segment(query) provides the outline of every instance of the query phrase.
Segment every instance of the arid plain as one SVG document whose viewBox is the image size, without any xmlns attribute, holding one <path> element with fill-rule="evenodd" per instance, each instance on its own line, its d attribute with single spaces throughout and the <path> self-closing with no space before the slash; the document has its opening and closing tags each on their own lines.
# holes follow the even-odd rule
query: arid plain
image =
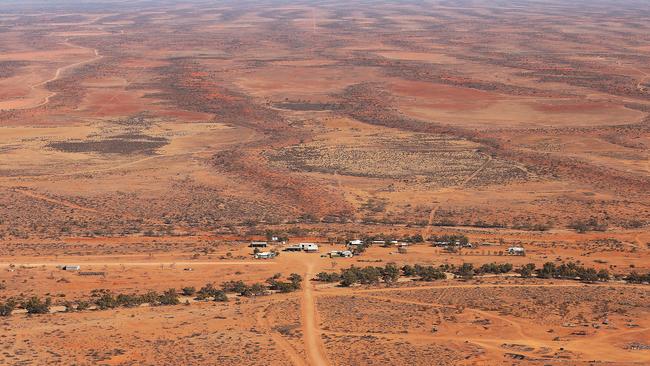
<svg viewBox="0 0 650 366">
<path fill-rule="evenodd" d="M 645 365 L 650 363 L 650 25 L 650 5 L 645 1 L 337 1 L 123 1 L 0 1 L 0 364 L 15 365 L 379 365 Z M 255 259 L 249 242 L 267 240 L 281 254 L 271 259 Z M 356 238 L 366 242 L 351 258 L 330 258 L 327 254 Z M 285 247 L 302 242 L 319 243 L 320 253 L 282 252 Z M 525 248 L 525 255 L 508 255 L 511 248 Z M 80 265 L 79 271 L 62 271 L 61 265 Z M 471 245 L 456 245 L 456 239 L 469 240 Z"/>
</svg>

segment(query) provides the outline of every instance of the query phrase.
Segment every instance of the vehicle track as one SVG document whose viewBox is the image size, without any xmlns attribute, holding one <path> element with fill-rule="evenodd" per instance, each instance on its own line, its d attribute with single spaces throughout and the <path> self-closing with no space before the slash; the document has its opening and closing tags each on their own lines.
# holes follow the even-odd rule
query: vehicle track
<svg viewBox="0 0 650 366">
<path fill-rule="evenodd" d="M 464 187 L 472 180 L 483 170 L 490 164 L 493 158 L 487 154 L 487 160 L 476 170 L 468 177 L 458 185 L 453 187 L 441 189 L 438 193 L 440 193 L 459 189 Z M 431 231 L 436 212 L 442 203 L 438 203 L 431 209 L 426 227 L 422 230 L 422 236 L 425 240 L 428 238 Z"/>
<path fill-rule="evenodd" d="M 66 39 L 62 44 L 66 45 L 73 48 L 88 50 L 92 50 L 95 56 L 91 59 L 81 61 L 68 65 L 59 68 L 55 71 L 55 75 L 51 78 L 42 82 L 35 84 L 30 87 L 31 90 L 34 90 L 39 87 L 44 86 L 49 83 L 57 80 L 61 78 L 62 73 L 73 68 L 89 63 L 97 61 L 103 58 L 104 56 L 99 54 L 99 50 L 85 47 L 73 44 L 69 42 L 69 39 Z M 56 92 L 50 92 L 41 103 L 37 104 L 33 106 L 21 108 L 19 109 L 32 109 L 40 107 L 45 105 L 49 103 L 51 99 L 59 93 Z"/>
<path fill-rule="evenodd" d="M 271 306 L 278 302 L 274 302 L 263 308 L 257 312 L 256 316 L 257 324 L 266 330 L 273 340 L 284 352 L 288 358 L 294 366 L 306 366 L 305 360 L 298 354 L 291 344 L 288 343 L 278 332 L 274 331 L 270 323 L 270 319 L 267 315 Z"/>
<path fill-rule="evenodd" d="M 22 194 L 28 197 L 66 207 L 77 210 L 94 213 L 100 213 L 95 209 L 85 207 L 63 200 L 53 198 L 37 193 L 28 190 L 20 189 L 14 189 L 15 192 Z"/>
<path fill-rule="evenodd" d="M 301 304 L 302 310 L 303 331 L 305 346 L 308 358 L 308 364 L 314 366 L 321 366 L 330 365 L 325 354 L 325 349 L 321 337 L 321 330 L 318 325 L 318 316 L 313 291 L 313 285 L 310 280 L 313 276 L 314 267 L 313 263 L 308 264 L 305 276 L 305 283 L 303 291 Z"/>
</svg>

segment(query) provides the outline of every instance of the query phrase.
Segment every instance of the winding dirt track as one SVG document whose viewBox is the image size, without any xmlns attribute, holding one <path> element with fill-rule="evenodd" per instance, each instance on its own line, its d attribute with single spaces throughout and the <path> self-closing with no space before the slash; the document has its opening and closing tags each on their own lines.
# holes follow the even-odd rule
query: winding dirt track
<svg viewBox="0 0 650 366">
<path fill-rule="evenodd" d="M 51 78 L 42 82 L 35 84 L 29 88 L 33 90 L 39 87 L 44 86 L 49 83 L 57 80 L 61 78 L 62 73 L 73 68 L 89 63 L 97 61 L 103 58 L 104 56 L 99 54 L 99 52 L 97 49 L 93 49 L 81 46 L 70 43 L 67 38 L 63 43 L 63 44 L 73 48 L 88 50 L 92 50 L 95 56 L 90 59 L 81 61 L 68 65 L 61 67 L 56 70 L 55 75 Z M 48 104 L 51 98 L 57 95 L 57 92 L 50 92 L 50 94 L 46 96 L 42 102 L 37 104 L 33 106 L 21 108 L 22 109 L 30 109 L 37 108 L 44 105 Z"/>
</svg>

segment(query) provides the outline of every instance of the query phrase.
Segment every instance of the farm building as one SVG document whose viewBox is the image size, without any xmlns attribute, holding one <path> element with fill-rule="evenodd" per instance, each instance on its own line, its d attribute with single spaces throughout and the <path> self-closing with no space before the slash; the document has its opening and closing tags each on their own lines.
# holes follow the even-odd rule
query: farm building
<svg viewBox="0 0 650 366">
<path fill-rule="evenodd" d="M 275 253 L 271 252 L 259 252 L 261 253 L 256 253 L 255 256 L 256 259 L 271 259 L 275 257 L 276 255 Z"/>
<path fill-rule="evenodd" d="M 302 247 L 300 248 L 306 252 L 317 252 L 319 249 L 318 245 L 313 243 L 300 243 L 299 246 Z"/>
<path fill-rule="evenodd" d="M 318 252 L 319 248 L 317 244 L 311 243 L 298 243 L 300 244 L 290 246 L 283 249 L 283 251 L 294 252 L 302 251 L 309 252 Z"/>
<path fill-rule="evenodd" d="M 348 258 L 353 256 L 353 254 L 351 251 L 347 250 L 343 251 L 332 251 L 328 253 L 329 257 L 333 258 L 337 257 L 341 257 Z"/>
<path fill-rule="evenodd" d="M 347 242 L 347 245 L 350 246 L 356 246 L 363 245 L 364 243 L 364 241 L 359 239 L 354 239 L 356 240 L 351 240 Z"/>
<path fill-rule="evenodd" d="M 288 247 L 287 247 L 283 249 L 283 251 L 292 252 L 298 252 L 303 250 L 301 246 L 297 245 L 293 245 Z"/>
<path fill-rule="evenodd" d="M 509 249 L 508 247 L 507 253 L 510 255 L 521 255 L 521 256 L 525 255 L 525 251 L 523 247 L 510 247 Z"/>
<path fill-rule="evenodd" d="M 268 244 L 267 242 L 258 241 L 254 241 L 249 244 L 250 249 L 251 248 L 265 248 L 269 245 Z"/>
</svg>

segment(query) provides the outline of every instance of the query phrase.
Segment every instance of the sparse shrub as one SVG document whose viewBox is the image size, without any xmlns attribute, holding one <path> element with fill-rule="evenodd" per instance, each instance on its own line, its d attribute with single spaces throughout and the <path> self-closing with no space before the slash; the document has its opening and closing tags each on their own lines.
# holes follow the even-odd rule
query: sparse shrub
<svg viewBox="0 0 650 366">
<path fill-rule="evenodd" d="M 414 268 L 415 274 L 420 277 L 419 280 L 428 282 L 447 278 L 445 274 L 441 269 L 430 266 L 426 266 L 416 265 Z"/>
<path fill-rule="evenodd" d="M 344 287 L 349 287 L 358 282 L 358 277 L 356 273 L 348 270 L 349 271 L 343 271 L 341 275 L 340 285 Z"/>
<path fill-rule="evenodd" d="M 240 294 L 245 297 L 258 296 L 266 295 L 267 293 L 267 287 L 262 284 L 258 283 L 254 284 L 246 287 Z"/>
<path fill-rule="evenodd" d="M 113 294 L 107 291 L 102 291 L 98 296 L 98 297 L 94 302 L 98 309 L 102 310 L 111 309 L 119 306 L 119 304 Z"/>
<path fill-rule="evenodd" d="M 598 272 L 597 276 L 599 281 L 607 282 L 610 278 L 610 275 L 608 271 L 606 269 L 602 269 Z"/>
<path fill-rule="evenodd" d="M 227 302 L 228 300 L 227 294 L 222 290 L 218 290 L 214 295 L 214 301 L 219 302 Z"/>
<path fill-rule="evenodd" d="M 417 275 L 416 271 L 414 267 L 410 265 L 404 265 L 402 268 L 402 272 L 404 276 L 409 277 L 413 277 Z"/>
<path fill-rule="evenodd" d="M 420 243 L 424 242 L 424 239 L 421 234 L 415 234 L 415 235 L 408 237 L 403 238 L 403 241 L 413 243 Z"/>
<path fill-rule="evenodd" d="M 178 305 L 180 302 L 179 297 L 176 291 L 176 289 L 172 288 L 171 288 L 162 293 L 158 298 L 158 303 L 161 305 Z"/>
<path fill-rule="evenodd" d="M 580 233 L 584 233 L 590 231 L 606 231 L 608 227 L 607 223 L 599 222 L 596 218 L 592 217 L 588 220 L 584 221 L 578 220 L 573 222 L 569 224 L 569 228 L 573 229 Z"/>
<path fill-rule="evenodd" d="M 114 307 L 120 306 L 129 308 L 132 307 L 136 307 L 141 305 L 144 301 L 143 301 L 141 296 L 130 294 L 118 294 L 115 298 L 116 306 Z"/>
<path fill-rule="evenodd" d="M 240 293 L 244 291 L 247 287 L 246 285 L 243 281 L 239 280 L 240 281 L 229 281 L 222 283 L 221 287 L 223 291 L 227 292 L 228 293 Z"/>
<path fill-rule="evenodd" d="M 183 287 L 182 292 L 183 295 L 186 296 L 191 296 L 195 294 L 196 292 L 196 291 L 195 287 L 191 286 L 187 286 L 189 287 Z"/>
<path fill-rule="evenodd" d="M 79 300 L 76 305 L 76 310 L 79 311 L 87 310 L 90 306 L 90 303 L 86 301 L 82 300 Z"/>
<path fill-rule="evenodd" d="M 359 255 L 366 251 L 366 249 L 371 245 L 365 242 L 363 244 L 355 246 L 352 251 L 355 256 Z"/>
<path fill-rule="evenodd" d="M 381 276 L 382 280 L 386 283 L 392 283 L 397 282 L 400 276 L 400 269 L 394 264 L 396 263 L 389 263 L 379 272 L 381 272 Z"/>
<path fill-rule="evenodd" d="M 152 306 L 158 305 L 158 301 L 160 296 L 157 292 L 153 291 L 148 291 L 148 292 L 142 295 L 140 295 L 140 304 L 142 304 L 146 303 Z"/>
<path fill-rule="evenodd" d="M 51 304 L 51 298 L 46 298 L 44 302 L 38 296 L 32 296 L 27 300 L 22 303 L 22 307 L 26 310 L 28 314 L 45 314 L 49 313 L 49 311 Z"/>
<path fill-rule="evenodd" d="M 7 299 L 4 303 L 0 302 L 0 316 L 3 317 L 7 317 L 11 315 L 16 306 L 17 305 L 15 300 L 11 298 Z"/>
<path fill-rule="evenodd" d="M 607 271 L 598 272 L 593 268 L 589 268 L 576 264 L 578 263 L 570 262 L 557 266 L 551 262 L 546 262 L 542 268 L 537 270 L 538 277 L 543 278 L 575 279 L 578 279 L 587 282 L 603 281 L 610 278 Z"/>
<path fill-rule="evenodd" d="M 287 278 L 288 282 L 280 281 L 281 274 L 277 273 L 272 277 L 266 280 L 269 285 L 270 290 L 278 291 L 284 293 L 292 292 L 299 289 L 302 281 L 302 277 L 294 272 Z"/>
<path fill-rule="evenodd" d="M 528 264 L 521 266 L 518 271 L 523 278 L 529 278 L 533 276 L 535 268 L 535 264 L 533 263 L 528 263 Z"/>
<path fill-rule="evenodd" d="M 490 264 L 485 264 L 480 267 L 477 271 L 477 274 L 486 274 L 484 273 L 499 274 L 508 273 L 512 271 L 513 267 L 513 265 L 509 263 L 500 264 L 492 263 L 488 263 Z"/>
<path fill-rule="evenodd" d="M 583 270 L 578 272 L 578 278 L 583 281 L 588 282 L 595 282 L 599 279 L 597 271 L 593 268 L 587 268 Z"/>
<path fill-rule="evenodd" d="M 293 273 L 289 275 L 288 279 L 296 289 L 300 289 L 301 284 L 303 280 L 302 276 L 296 273 Z"/>
<path fill-rule="evenodd" d="M 475 276 L 475 271 L 472 263 L 463 263 L 458 269 L 456 273 L 455 274 L 460 277 L 464 279 L 471 279 Z"/>
<path fill-rule="evenodd" d="M 644 275 L 638 273 L 634 271 L 629 274 L 629 275 L 625 277 L 625 281 L 629 282 L 630 283 L 635 283 L 640 284 L 645 282 L 646 283 L 650 283 L 650 271 L 648 274 Z"/>
<path fill-rule="evenodd" d="M 217 295 L 220 290 L 215 287 L 212 283 L 208 283 L 200 289 L 197 293 L 197 295 L 196 299 L 199 300 L 205 300 L 216 295 Z"/>
<path fill-rule="evenodd" d="M 316 280 L 322 282 L 327 282 L 329 283 L 334 282 L 338 282 L 341 280 L 341 276 L 337 273 L 333 272 L 334 273 L 321 272 L 316 275 Z"/>
</svg>

